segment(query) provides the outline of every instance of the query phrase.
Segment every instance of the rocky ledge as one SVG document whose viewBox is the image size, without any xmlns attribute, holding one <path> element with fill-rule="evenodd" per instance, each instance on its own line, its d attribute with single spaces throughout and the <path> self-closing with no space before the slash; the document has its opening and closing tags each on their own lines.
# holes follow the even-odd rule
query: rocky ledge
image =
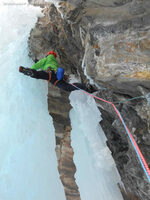
<svg viewBox="0 0 150 200">
<path fill-rule="evenodd" d="M 150 4 L 149 0 L 89 0 L 68 0 L 59 3 L 59 12 L 53 4 L 45 4 L 44 12 L 44 17 L 39 18 L 34 28 L 31 32 L 29 39 L 30 56 L 34 60 L 43 58 L 48 50 L 52 49 L 57 52 L 60 66 L 64 67 L 67 73 L 76 75 L 80 77 L 82 82 L 86 83 L 88 87 L 91 87 L 90 82 L 97 91 L 96 95 L 115 103 L 116 106 L 122 115 L 127 125 L 131 131 L 143 154 L 150 167 L 150 106 L 146 98 L 133 99 L 135 101 L 124 101 L 135 96 L 145 96 L 150 90 Z M 150 185 L 142 169 L 129 139 L 125 133 L 124 129 L 115 113 L 113 108 L 100 101 L 96 101 L 103 119 L 100 123 L 108 139 L 107 143 L 112 153 L 126 191 L 123 194 L 125 199 L 130 199 L 149 200 L 150 192 Z M 58 160 L 58 167 L 61 179 L 64 186 L 67 200 L 76 199 L 80 199 L 79 191 L 74 179 L 75 167 L 73 163 L 73 151 L 70 143 L 70 125 L 69 114 L 70 106 L 68 98 L 68 94 L 49 85 L 48 98 L 49 111 L 53 118 L 56 131 L 56 149 Z M 52 103 L 55 98 L 55 105 Z"/>
</svg>

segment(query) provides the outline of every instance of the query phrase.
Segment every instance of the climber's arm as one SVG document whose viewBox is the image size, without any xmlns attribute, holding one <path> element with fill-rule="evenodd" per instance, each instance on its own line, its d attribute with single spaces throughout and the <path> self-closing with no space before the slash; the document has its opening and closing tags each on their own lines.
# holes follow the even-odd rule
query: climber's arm
<svg viewBox="0 0 150 200">
<path fill-rule="evenodd" d="M 45 63 L 46 62 L 46 58 L 44 58 L 42 59 L 33 65 L 31 68 L 32 69 L 38 70 L 38 69 L 42 68 L 42 67 Z"/>
</svg>

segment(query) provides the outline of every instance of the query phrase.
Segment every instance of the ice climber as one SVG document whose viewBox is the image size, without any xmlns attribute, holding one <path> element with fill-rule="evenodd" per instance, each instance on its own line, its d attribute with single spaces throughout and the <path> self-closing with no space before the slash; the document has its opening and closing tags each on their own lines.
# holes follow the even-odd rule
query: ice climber
<svg viewBox="0 0 150 200">
<path fill-rule="evenodd" d="M 76 90 L 78 89 L 74 87 L 74 86 L 66 82 L 66 81 L 64 78 L 64 70 L 62 67 L 58 67 L 58 63 L 56 59 L 57 56 L 55 52 L 53 51 L 49 51 L 48 53 L 47 51 L 46 57 L 42 59 L 36 63 L 30 68 L 26 68 L 22 66 L 19 67 L 19 72 L 23 73 L 25 75 L 29 76 L 33 78 L 46 80 L 59 88 L 69 92 Z M 80 83 L 74 83 L 76 86 L 84 90 L 87 90 L 85 86 L 84 86 Z M 42 70 L 39 70 L 40 69 Z"/>
</svg>

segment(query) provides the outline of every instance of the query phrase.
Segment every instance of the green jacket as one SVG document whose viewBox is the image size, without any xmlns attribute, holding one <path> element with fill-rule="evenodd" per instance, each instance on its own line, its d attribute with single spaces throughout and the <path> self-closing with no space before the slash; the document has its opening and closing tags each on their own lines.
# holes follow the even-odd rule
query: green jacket
<svg viewBox="0 0 150 200">
<path fill-rule="evenodd" d="M 49 55 L 45 58 L 42 59 L 36 63 L 31 67 L 31 69 L 35 69 L 36 70 L 41 69 L 45 71 L 50 67 L 50 69 L 55 71 L 56 72 L 58 67 L 58 63 L 55 57 L 53 56 L 55 55 L 50 54 L 52 55 Z"/>
</svg>

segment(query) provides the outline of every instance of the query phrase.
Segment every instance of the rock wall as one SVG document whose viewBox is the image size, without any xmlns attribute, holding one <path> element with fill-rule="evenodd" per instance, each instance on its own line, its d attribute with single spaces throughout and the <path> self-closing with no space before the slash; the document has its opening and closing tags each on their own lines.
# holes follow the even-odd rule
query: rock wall
<svg viewBox="0 0 150 200">
<path fill-rule="evenodd" d="M 60 178 L 64 187 L 66 198 L 68 200 L 80 200 L 80 195 L 78 190 L 78 186 L 76 184 L 75 180 L 74 175 L 76 171 L 76 168 L 73 161 L 73 150 L 71 146 L 71 142 L 70 135 L 71 130 L 69 117 L 69 113 L 71 106 L 69 102 L 68 93 L 59 89 L 56 89 L 56 87 L 49 84 L 48 91 L 48 107 L 50 114 L 53 118 L 54 125 L 55 129 L 56 143 L 56 152 L 58 163 L 58 169 L 60 176 Z"/>
<path fill-rule="evenodd" d="M 55 129 L 56 143 L 56 153 L 58 161 L 58 169 L 62 183 L 63 184 L 67 200 L 80 200 L 80 195 L 75 180 L 74 175 L 76 171 L 76 168 L 73 161 L 73 150 L 71 146 L 70 134 L 71 130 L 69 115 L 69 113 L 71 106 L 69 102 L 69 97 L 68 99 L 69 94 L 49 84 L 48 85 L 48 107 L 50 115 L 52 116 Z M 69 37 L 67 42 L 64 38 L 68 38 L 66 33 L 67 29 L 65 30 L 64 26 L 68 26 L 68 24 L 63 22 L 60 14 L 57 10 L 53 4 L 47 3 L 44 12 L 44 18 L 39 18 L 34 29 L 30 33 L 29 41 L 30 55 L 34 61 L 39 60 L 45 56 L 45 52 L 49 51 L 50 49 L 54 49 L 58 54 L 58 62 L 61 61 L 61 65 L 64 64 L 67 57 L 65 54 L 65 46 L 64 41 L 70 50 L 69 43 Z M 66 71 L 70 72 L 73 71 L 76 73 L 75 65 L 72 58 L 68 58 L 65 67 Z M 56 49 L 59 45 L 60 49 Z M 59 37 L 61 39 L 59 42 Z M 49 17 L 52 16 L 52 18 Z"/>
<path fill-rule="evenodd" d="M 33 60 L 44 58 L 46 52 L 53 48 L 57 53 L 60 66 L 64 67 L 66 72 L 80 76 L 81 80 L 89 86 L 89 81 L 85 75 L 85 72 L 93 81 L 97 90 L 96 95 L 113 102 L 115 102 L 118 109 L 121 113 L 140 148 L 149 166 L 150 166 L 150 107 L 145 98 L 118 104 L 118 102 L 140 95 L 144 95 L 150 92 L 150 4 L 149 0 L 70 0 L 60 2 L 60 11 L 58 11 L 53 4 L 47 4 L 43 12 L 45 17 L 39 19 L 34 28 L 31 32 L 29 40 L 30 55 Z M 149 200 L 150 192 L 150 186 L 146 177 L 143 172 L 134 150 L 123 128 L 114 112 L 113 108 L 98 101 L 97 104 L 102 114 L 103 119 L 100 123 L 108 139 L 107 143 L 111 151 L 122 179 L 127 194 L 126 199 L 132 199 Z M 68 195 L 73 194 L 72 197 L 76 198 L 80 198 L 76 184 L 74 179 L 75 167 L 72 160 L 73 152 L 70 146 L 70 123 L 68 115 L 70 107 L 68 99 L 65 94 L 63 105 L 66 106 L 62 109 L 62 105 L 61 90 L 53 96 L 54 91 L 49 87 L 48 100 L 50 114 L 53 116 L 56 133 L 57 148 L 56 148 L 59 164 L 59 170 L 66 194 L 68 200 L 72 198 Z M 69 189 L 69 183 L 74 186 Z M 56 104 L 52 103 L 55 98 Z M 65 170 L 69 168 L 68 172 Z"/>
<path fill-rule="evenodd" d="M 46 4 L 45 1 L 46 0 L 28 0 L 28 3 L 35 6 L 39 6 L 43 8 L 44 8 Z"/>
<path fill-rule="evenodd" d="M 147 179 L 145 175 L 131 143 L 120 120 L 114 110 L 112 106 L 102 102 L 98 101 L 97 100 L 97 104 L 102 115 L 103 120 L 100 123 L 100 124 L 104 131 L 108 140 L 107 144 L 111 151 L 121 177 L 128 195 L 133 198 L 126 198 L 129 199 L 134 199 L 144 200 L 144 199 L 148 200 L 149 198 L 150 187 Z M 142 115 L 141 111 L 143 111 L 145 118 L 148 118 L 146 109 L 147 105 L 146 100 L 136 100 L 136 101 L 123 104 L 115 104 L 117 108 L 123 117 L 127 126 L 132 133 L 137 143 L 148 163 L 149 163 L 149 153 L 150 136 L 148 130 L 149 130 L 147 120 L 141 117 Z M 122 99 L 122 95 L 120 96 L 115 94 L 110 90 L 100 90 L 96 95 L 106 100 L 113 102 L 118 102 Z"/>
</svg>

